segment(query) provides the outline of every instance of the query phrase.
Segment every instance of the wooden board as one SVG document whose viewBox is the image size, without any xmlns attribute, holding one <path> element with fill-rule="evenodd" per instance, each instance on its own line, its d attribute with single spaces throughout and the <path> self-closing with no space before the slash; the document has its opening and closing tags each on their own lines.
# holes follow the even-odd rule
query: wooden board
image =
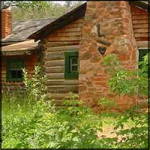
<svg viewBox="0 0 150 150">
<path fill-rule="evenodd" d="M 83 24 L 83 19 L 81 19 L 69 25 L 68 25 L 48 36 L 47 37 L 43 42 L 44 46 L 44 49 L 43 53 L 44 55 L 43 60 L 45 61 L 44 66 L 44 70 L 47 75 L 48 79 L 47 83 L 49 94 L 50 92 L 51 98 L 57 99 L 57 103 L 61 99 L 62 99 L 66 96 L 68 92 L 78 93 L 78 81 L 77 79 L 73 80 L 69 80 L 65 79 L 65 52 L 70 51 L 79 51 L 80 48 L 81 32 Z"/>
<path fill-rule="evenodd" d="M 139 8 L 135 7 L 136 6 L 131 6 L 131 10 L 132 18 L 133 28 L 134 34 L 136 41 L 148 41 L 148 12 Z"/>
<path fill-rule="evenodd" d="M 23 86 L 24 88 L 24 86 L 23 82 L 6 82 L 6 58 L 17 58 L 15 59 L 21 58 L 25 59 L 25 68 L 26 68 L 28 73 L 28 77 L 31 78 L 33 74 L 34 70 L 34 66 L 37 65 L 38 61 L 37 60 L 37 53 L 35 53 L 29 56 L 4 56 L 2 60 L 2 68 L 1 73 L 2 87 L 3 87 L 2 90 L 5 90 L 11 88 L 10 85 L 13 86 L 14 90 L 16 87 L 16 89 L 20 88 L 19 89 Z"/>
</svg>

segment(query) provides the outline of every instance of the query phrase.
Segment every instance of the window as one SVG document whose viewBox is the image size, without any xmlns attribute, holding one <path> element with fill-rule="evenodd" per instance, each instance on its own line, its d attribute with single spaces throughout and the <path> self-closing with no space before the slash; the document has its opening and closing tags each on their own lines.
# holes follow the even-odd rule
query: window
<svg viewBox="0 0 150 150">
<path fill-rule="evenodd" d="M 148 53 L 148 49 L 139 49 L 139 62 L 143 61 L 144 60 L 144 56 Z M 150 74 L 148 74 L 148 77 L 150 77 Z M 139 69 L 141 67 L 139 64 Z"/>
<path fill-rule="evenodd" d="M 68 79 L 78 79 L 78 52 L 74 51 L 75 52 L 65 52 L 65 78 Z"/>
<path fill-rule="evenodd" d="M 139 49 L 139 62 L 142 61 L 143 61 L 143 57 L 148 53 L 148 49 Z"/>
<path fill-rule="evenodd" d="M 24 68 L 24 60 L 20 59 L 7 59 L 6 62 L 6 81 L 22 81 L 23 79 L 23 75 L 22 68 Z"/>
</svg>

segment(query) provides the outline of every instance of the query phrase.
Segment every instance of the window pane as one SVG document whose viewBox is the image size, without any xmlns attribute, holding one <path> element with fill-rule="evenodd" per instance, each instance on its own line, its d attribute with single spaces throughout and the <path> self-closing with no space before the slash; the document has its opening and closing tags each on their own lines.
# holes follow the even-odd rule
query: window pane
<svg viewBox="0 0 150 150">
<path fill-rule="evenodd" d="M 18 70 L 17 73 L 17 78 L 22 78 L 23 77 L 22 73 L 23 75 L 22 70 Z"/>
<path fill-rule="evenodd" d="M 78 60 L 77 57 L 73 57 L 75 58 L 71 58 L 71 64 L 78 64 Z"/>
<path fill-rule="evenodd" d="M 23 67 L 23 63 L 20 61 L 11 61 L 10 64 L 11 69 L 21 69 Z"/>
<path fill-rule="evenodd" d="M 144 60 L 144 56 L 148 53 L 148 49 L 140 49 L 139 52 L 139 62 L 140 62 Z M 150 74 L 149 71 L 150 69 L 148 69 L 147 75 L 148 73 L 148 78 L 150 78 Z M 141 69 L 141 65 L 139 65 L 139 69 Z M 148 65 L 148 67 L 149 67 L 149 66 Z M 145 71 L 145 73 L 146 73 L 146 72 Z"/>
<path fill-rule="evenodd" d="M 17 74 L 16 70 L 11 70 L 11 77 L 13 78 L 17 78 Z"/>
<path fill-rule="evenodd" d="M 22 72 L 22 70 L 11 70 L 11 78 L 14 79 L 21 79 L 23 77 Z"/>
<path fill-rule="evenodd" d="M 78 70 L 78 66 L 72 66 L 71 68 L 71 72 L 77 72 Z"/>
<path fill-rule="evenodd" d="M 23 79 L 23 74 L 22 69 L 24 66 L 24 61 L 20 59 L 16 59 L 18 58 L 14 59 L 7 59 L 6 66 L 7 67 L 6 74 L 7 81 L 18 81 Z"/>
<path fill-rule="evenodd" d="M 139 50 L 139 61 L 142 61 L 144 56 L 148 53 L 148 50 L 146 49 L 143 49 Z"/>
<path fill-rule="evenodd" d="M 77 72 L 78 70 L 78 57 L 70 57 L 70 72 Z"/>
</svg>

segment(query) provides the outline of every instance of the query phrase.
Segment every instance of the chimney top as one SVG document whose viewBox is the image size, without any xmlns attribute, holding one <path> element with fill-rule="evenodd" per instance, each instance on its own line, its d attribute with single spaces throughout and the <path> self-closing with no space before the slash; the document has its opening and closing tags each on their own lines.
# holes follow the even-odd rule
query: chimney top
<svg viewBox="0 0 150 150">
<path fill-rule="evenodd" d="M 4 6 L 1 12 L 2 14 L 2 21 L 1 30 L 2 28 L 1 37 L 2 39 L 6 37 L 12 33 L 12 17 L 11 8 L 10 10 L 8 6 L 7 8 L 5 7 L 4 9 Z"/>
</svg>

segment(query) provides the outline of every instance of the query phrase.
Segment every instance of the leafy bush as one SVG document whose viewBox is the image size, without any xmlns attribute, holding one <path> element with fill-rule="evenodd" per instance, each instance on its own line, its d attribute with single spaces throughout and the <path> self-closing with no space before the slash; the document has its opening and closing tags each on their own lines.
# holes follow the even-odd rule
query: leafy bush
<svg viewBox="0 0 150 150">
<path fill-rule="evenodd" d="M 56 108 L 51 101 L 45 101 L 47 93 L 45 84 L 47 80 L 46 77 L 40 74 L 40 67 L 35 67 L 35 73 L 32 79 L 27 79 L 27 74 L 24 68 L 24 82 L 28 91 L 23 95 L 7 95 L 3 96 L 2 105 L 2 148 L 56 148 L 54 149 L 64 148 L 68 149 L 75 148 L 148 148 L 148 121 L 147 112 L 141 113 L 137 111 L 137 106 L 130 109 L 123 113 L 112 113 L 112 112 L 96 114 L 93 113 L 92 109 L 88 108 L 79 98 L 78 95 L 71 94 L 64 102 L 67 108 L 56 109 Z M 112 77 L 109 82 L 110 88 L 111 86 L 113 92 L 116 92 L 116 94 L 137 94 L 132 88 L 125 90 L 117 85 L 123 83 L 120 85 L 127 89 L 128 87 L 124 85 L 124 80 L 128 80 L 128 73 L 124 70 L 120 71 L 116 68 L 112 67 L 108 68 L 111 73 Z M 114 101 L 104 98 L 98 102 L 105 107 L 109 106 L 110 109 L 114 105 Z M 114 136 L 105 135 L 103 132 L 107 125 L 111 125 L 113 129 Z M 106 59 L 106 64 L 114 63 L 119 64 L 119 62 L 111 61 L 110 57 L 111 58 L 116 58 L 109 56 Z M 135 80 L 140 80 L 136 78 Z"/>
<path fill-rule="evenodd" d="M 124 68 L 121 64 L 116 55 L 112 54 L 107 56 L 106 56 L 104 60 L 104 64 L 107 68 L 106 72 L 110 74 L 109 86 L 112 92 L 117 94 L 115 95 L 128 95 L 133 96 L 131 95 L 138 96 L 144 96 L 147 100 L 148 94 L 148 54 L 144 57 L 144 61 L 140 62 L 139 65 L 140 67 L 136 70 L 129 70 Z M 147 148 L 148 146 L 148 115 L 147 111 L 142 110 L 144 111 L 141 113 L 139 113 L 139 107 L 141 106 L 132 106 L 134 107 L 130 109 L 125 111 L 124 114 L 119 115 L 114 125 L 115 125 L 114 129 L 117 136 L 121 136 L 122 137 L 120 141 L 118 143 L 119 147 L 124 148 L 132 147 L 133 148 Z M 132 120 L 133 124 L 132 127 L 124 128 L 125 123 L 131 122 Z"/>
<path fill-rule="evenodd" d="M 123 67 L 115 54 L 110 54 L 112 55 L 109 55 L 104 58 L 104 65 L 107 67 L 106 72 L 110 75 L 109 86 L 111 90 L 111 92 L 115 93 L 118 95 L 135 95 L 148 96 L 148 54 L 144 57 L 144 61 L 139 62 L 140 68 L 136 70 L 130 70 Z"/>
</svg>

